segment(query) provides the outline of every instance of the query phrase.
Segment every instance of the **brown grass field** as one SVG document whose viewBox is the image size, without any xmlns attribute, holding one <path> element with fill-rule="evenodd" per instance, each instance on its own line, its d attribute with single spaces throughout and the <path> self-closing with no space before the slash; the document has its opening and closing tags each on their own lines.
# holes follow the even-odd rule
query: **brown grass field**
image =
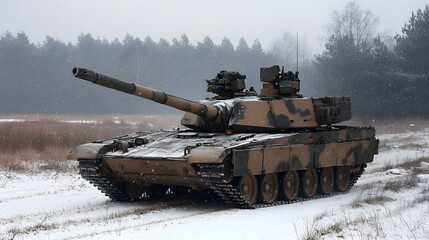
<svg viewBox="0 0 429 240">
<path fill-rule="evenodd" d="M 177 123 L 180 121 L 180 116 L 172 115 L 148 116 L 133 115 L 127 116 L 92 116 L 36 115 L 0 115 L 0 165 L 6 165 L 23 161 L 51 160 L 60 161 L 66 160 L 67 154 L 72 150 L 74 146 L 95 140 L 108 138 L 138 131 L 144 131 L 157 130 L 162 128 L 171 129 L 175 127 L 179 127 Z"/>
<path fill-rule="evenodd" d="M 0 115 L 0 166 L 17 163 L 24 161 L 62 161 L 66 160 L 67 154 L 72 150 L 74 146 L 95 140 L 108 138 L 138 131 L 146 131 L 163 129 L 171 129 L 176 127 L 180 127 L 179 123 L 181 118 L 179 115 L 164 115 L 154 116 L 132 115 L 122 115 L 118 116 L 108 115 L 96 115 L 92 116 L 86 115 Z M 347 122 L 342 125 L 367 126 L 375 126 L 377 130 L 377 134 L 396 133 L 411 131 L 419 131 L 425 128 L 429 127 L 429 121 L 416 119 L 407 119 L 396 121 L 362 121 L 356 120 Z"/>
</svg>

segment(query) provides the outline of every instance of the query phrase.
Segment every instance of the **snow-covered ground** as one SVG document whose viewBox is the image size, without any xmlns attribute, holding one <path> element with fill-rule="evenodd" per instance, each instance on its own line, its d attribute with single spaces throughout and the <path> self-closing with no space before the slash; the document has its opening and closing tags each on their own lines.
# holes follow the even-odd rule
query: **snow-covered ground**
<svg viewBox="0 0 429 240">
<path fill-rule="evenodd" d="M 326 239 L 429 239 L 429 160 L 414 161 L 424 157 L 429 157 L 429 128 L 416 132 L 379 135 L 380 143 L 380 153 L 352 189 L 346 194 L 287 205 L 251 210 L 230 209 L 215 201 L 204 202 L 201 198 L 181 199 L 169 199 L 158 202 L 148 200 L 132 203 L 113 203 L 94 187 L 80 177 L 76 170 L 67 172 L 51 170 L 38 170 L 36 165 L 16 170 L 0 169 L 0 239 L 128 239 L 132 237 L 139 239 Z"/>
</svg>

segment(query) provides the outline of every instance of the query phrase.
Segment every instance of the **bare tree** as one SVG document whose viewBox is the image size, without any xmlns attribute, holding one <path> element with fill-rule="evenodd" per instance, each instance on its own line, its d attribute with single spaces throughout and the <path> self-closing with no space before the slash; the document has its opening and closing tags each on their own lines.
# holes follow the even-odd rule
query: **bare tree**
<svg viewBox="0 0 429 240">
<path fill-rule="evenodd" d="M 338 37 L 347 35 L 353 38 L 356 44 L 359 46 L 366 43 L 368 44 L 371 43 L 375 36 L 375 29 L 379 23 L 379 19 L 372 12 L 368 10 L 363 10 L 358 3 L 353 1 L 348 3 L 345 8 L 341 13 L 336 11 L 333 13 L 332 22 L 328 27 L 328 32 L 330 36 Z"/>
<path fill-rule="evenodd" d="M 297 52 L 297 36 L 288 32 L 284 32 L 281 39 L 276 40 L 273 44 L 270 52 L 276 56 L 280 58 L 281 64 L 283 64 L 290 70 L 296 66 Z M 306 41 L 305 37 L 299 35 L 299 59 L 300 63 L 311 59 L 313 54 Z"/>
</svg>

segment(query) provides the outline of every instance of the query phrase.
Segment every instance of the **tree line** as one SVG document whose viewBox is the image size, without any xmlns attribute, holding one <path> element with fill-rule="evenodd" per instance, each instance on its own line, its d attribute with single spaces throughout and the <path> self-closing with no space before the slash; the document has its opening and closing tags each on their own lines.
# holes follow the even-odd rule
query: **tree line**
<svg viewBox="0 0 429 240">
<path fill-rule="evenodd" d="M 155 41 L 149 36 L 143 39 L 129 35 L 122 40 L 111 41 L 95 38 L 90 34 L 80 34 L 76 44 L 66 43 L 49 36 L 41 43 L 32 43 L 24 32 L 13 34 L 7 31 L 0 38 L 0 114 L 24 113 L 39 114 L 155 114 L 170 111 L 168 107 L 161 107 L 157 104 L 77 80 L 71 74 L 73 66 L 81 66 L 128 81 L 193 100 L 202 99 L 211 95 L 205 92 L 206 86 L 205 79 L 211 79 L 221 70 L 237 71 L 247 75 L 247 88 L 252 86 L 260 90 L 259 68 L 275 65 L 286 65 L 286 70 L 294 70 L 295 63 L 295 37 L 287 33 L 268 50 L 263 48 L 257 39 L 250 45 L 242 38 L 236 46 L 226 37 L 217 45 L 207 36 L 203 41 L 192 44 L 186 34 L 170 42 L 164 39 Z M 370 11 L 362 10 L 356 2 L 350 2 L 343 11 L 335 13 L 329 26 L 329 37 L 322 52 L 313 56 L 300 56 L 301 88 L 303 93 L 308 96 L 343 95 L 351 96 L 354 116 L 365 118 L 429 117 L 429 97 L 428 93 L 429 67 L 429 5 L 413 13 L 401 32 L 394 37 L 394 44 L 390 44 L 389 40 L 375 31 L 378 20 Z"/>
<path fill-rule="evenodd" d="M 208 37 L 194 45 L 190 43 L 186 33 L 171 43 L 163 39 L 155 42 L 149 36 L 142 40 L 129 34 L 121 41 L 117 40 L 111 41 L 97 39 L 88 34 L 81 34 L 76 44 L 66 44 L 52 37 L 47 37 L 43 43 L 35 44 L 30 42 L 28 36 L 23 32 L 14 35 L 7 32 L 0 37 L 0 99 L 2 103 L 0 110 L 2 114 L 17 113 L 50 114 L 56 113 L 69 114 L 102 114 L 121 113 L 125 114 L 158 113 L 169 109 L 160 107 L 154 103 L 77 80 L 72 75 L 72 68 L 77 65 L 127 81 L 139 84 L 193 100 L 201 99 L 207 96 L 205 79 L 211 79 L 221 70 L 236 70 L 248 75 L 248 87 L 258 84 L 260 65 L 278 63 L 274 56 L 264 52 L 259 41 L 255 40 L 250 47 L 243 38 L 235 48 L 230 40 L 225 37 L 218 46 Z"/>
</svg>

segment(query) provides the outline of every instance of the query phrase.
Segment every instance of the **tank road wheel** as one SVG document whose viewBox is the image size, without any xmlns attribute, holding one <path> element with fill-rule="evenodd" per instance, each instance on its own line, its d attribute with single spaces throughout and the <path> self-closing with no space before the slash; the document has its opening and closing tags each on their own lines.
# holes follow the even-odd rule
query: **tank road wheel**
<svg viewBox="0 0 429 240">
<path fill-rule="evenodd" d="M 297 172 L 298 171 L 291 170 L 284 174 L 283 177 L 281 187 L 282 194 L 282 198 L 285 200 L 293 200 L 298 196 L 299 190 L 299 176 Z"/>
<path fill-rule="evenodd" d="M 312 168 L 313 169 L 308 169 L 303 172 L 301 179 L 301 193 L 303 197 L 310 198 L 314 196 L 316 194 L 318 185 L 318 175 L 316 169 Z"/>
<path fill-rule="evenodd" d="M 126 196 L 127 196 L 129 201 L 135 201 L 139 199 L 142 196 L 143 192 L 143 188 L 132 182 L 125 182 L 123 187 L 125 191 Z"/>
<path fill-rule="evenodd" d="M 277 200 L 277 199 L 279 192 L 279 187 L 278 178 L 276 174 L 274 173 L 271 173 L 263 175 L 262 176 L 259 187 L 260 191 L 260 199 L 262 203 L 270 204 Z"/>
<path fill-rule="evenodd" d="M 343 192 L 347 190 L 349 185 L 350 175 L 349 167 L 347 166 L 339 166 L 336 168 L 335 175 L 335 181 L 334 186 L 335 190 L 339 192 Z"/>
<path fill-rule="evenodd" d="M 319 193 L 323 195 L 326 195 L 331 193 L 333 189 L 334 183 L 334 171 L 332 167 L 326 167 L 328 168 L 323 168 L 320 170 L 319 177 Z"/>
<path fill-rule="evenodd" d="M 258 195 L 258 182 L 257 178 L 253 175 L 246 175 L 248 176 L 244 176 L 240 177 L 238 185 L 238 189 L 243 197 L 251 204 L 253 204 L 256 202 Z"/>
</svg>

